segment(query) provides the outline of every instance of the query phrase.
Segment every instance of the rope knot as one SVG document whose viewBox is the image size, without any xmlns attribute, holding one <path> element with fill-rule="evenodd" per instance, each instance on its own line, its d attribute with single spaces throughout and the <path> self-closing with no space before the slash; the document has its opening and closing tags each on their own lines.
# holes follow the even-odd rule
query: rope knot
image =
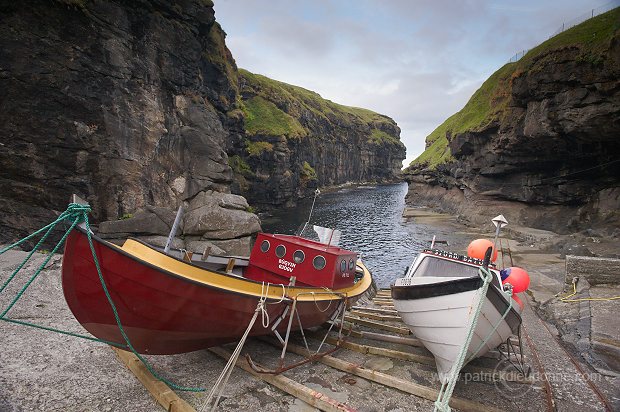
<svg viewBox="0 0 620 412">
<path fill-rule="evenodd" d="M 87 214 L 91 212 L 91 208 L 90 205 L 84 205 L 76 203 L 70 203 L 67 208 L 66 212 L 69 214 L 74 216 L 80 214 L 87 213 Z"/>
</svg>

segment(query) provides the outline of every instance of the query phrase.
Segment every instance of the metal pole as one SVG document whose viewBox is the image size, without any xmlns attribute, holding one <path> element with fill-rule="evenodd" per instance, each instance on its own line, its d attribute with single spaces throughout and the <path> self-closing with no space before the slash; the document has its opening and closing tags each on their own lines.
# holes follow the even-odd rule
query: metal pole
<svg viewBox="0 0 620 412">
<path fill-rule="evenodd" d="M 296 235 L 301 236 L 303 236 L 302 235 L 311 219 L 311 218 L 315 204 L 316 199 L 320 193 L 320 190 L 317 188 L 315 191 L 315 193 L 313 201 L 310 212 L 308 218 L 303 227 L 301 231 Z"/>
<path fill-rule="evenodd" d="M 169 253 L 170 248 L 179 226 L 183 212 L 183 205 L 181 205 L 178 210 L 172 227 L 165 246 L 164 251 L 165 253 Z"/>
</svg>

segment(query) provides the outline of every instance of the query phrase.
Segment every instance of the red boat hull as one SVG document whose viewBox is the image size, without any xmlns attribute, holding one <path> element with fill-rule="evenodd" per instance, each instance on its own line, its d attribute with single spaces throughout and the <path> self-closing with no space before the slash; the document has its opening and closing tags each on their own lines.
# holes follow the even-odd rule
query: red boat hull
<svg viewBox="0 0 620 412">
<path fill-rule="evenodd" d="M 104 279 L 117 310 L 122 326 L 137 352 L 147 354 L 172 354 L 189 352 L 240 340 L 255 312 L 259 297 L 208 285 L 167 271 L 141 260 L 93 235 L 94 246 Z M 91 253 L 86 234 L 80 229 L 75 229 L 67 238 L 64 252 L 62 282 L 66 300 L 71 310 L 81 325 L 97 338 L 121 344 L 125 343 L 116 322 L 113 311 L 103 290 Z M 317 326 L 327 321 L 337 309 L 339 301 L 320 302 L 299 300 L 296 304 L 303 328 Z M 271 323 L 293 303 L 288 299 L 279 303 L 275 300 L 268 301 L 266 307 Z M 272 325 L 264 329 L 259 315 L 250 333 L 254 336 L 270 334 Z M 280 332 L 286 331 L 288 317 L 277 327 Z M 299 325 L 295 319 L 292 329 L 298 329 Z M 216 273 L 219 277 L 228 275 Z M 250 280 L 242 281 L 256 283 Z"/>
</svg>

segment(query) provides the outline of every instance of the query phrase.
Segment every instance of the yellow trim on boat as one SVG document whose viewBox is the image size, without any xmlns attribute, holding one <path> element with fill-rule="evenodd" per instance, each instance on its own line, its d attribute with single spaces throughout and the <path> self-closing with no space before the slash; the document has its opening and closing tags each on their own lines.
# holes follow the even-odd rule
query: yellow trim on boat
<svg viewBox="0 0 620 412">
<path fill-rule="evenodd" d="M 180 261 L 132 239 L 127 239 L 121 249 L 125 252 L 152 265 L 181 277 L 206 285 L 238 293 L 260 297 L 264 293 L 262 284 L 239 276 L 222 274 Z M 356 283 L 350 287 L 336 290 L 313 288 L 295 287 L 279 284 L 270 284 L 266 294 L 267 298 L 279 300 L 283 297 L 283 292 L 285 298 L 296 298 L 300 301 L 327 301 L 341 298 L 336 293 L 344 294 L 348 297 L 357 296 L 368 290 L 372 281 L 370 271 L 359 261 L 357 266 L 362 269 L 364 276 Z"/>
</svg>

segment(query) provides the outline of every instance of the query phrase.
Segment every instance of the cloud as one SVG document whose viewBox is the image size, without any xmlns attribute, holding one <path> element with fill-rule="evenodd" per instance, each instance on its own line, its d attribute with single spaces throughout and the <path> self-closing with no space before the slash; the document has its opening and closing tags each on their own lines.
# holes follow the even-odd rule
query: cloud
<svg viewBox="0 0 620 412">
<path fill-rule="evenodd" d="M 228 34 L 227 43 L 240 67 L 286 82 L 314 90 L 326 98 L 342 104 L 367 108 L 392 117 L 401 127 L 401 137 L 408 149 L 407 162 L 424 150 L 424 138 L 447 118 L 462 108 L 472 94 L 488 76 L 503 65 L 518 51 L 530 48 L 547 39 L 561 24 L 599 5 L 598 1 L 572 0 L 541 2 L 533 0 L 512 1 L 480 0 L 453 1 L 449 0 L 356 0 L 299 2 L 283 0 L 274 0 L 267 3 L 253 0 L 222 0 L 215 3 L 216 17 Z"/>
</svg>

